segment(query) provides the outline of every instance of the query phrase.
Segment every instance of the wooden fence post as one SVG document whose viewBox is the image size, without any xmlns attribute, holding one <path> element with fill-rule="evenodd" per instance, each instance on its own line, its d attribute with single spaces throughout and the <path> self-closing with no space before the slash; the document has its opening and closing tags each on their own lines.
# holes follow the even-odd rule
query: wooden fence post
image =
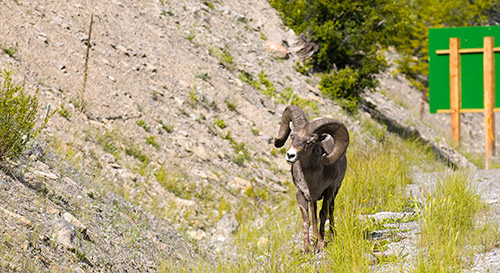
<svg viewBox="0 0 500 273">
<path fill-rule="evenodd" d="M 495 68 L 494 45 L 494 37 L 484 37 L 483 67 L 484 79 L 484 118 L 485 126 L 484 124 L 485 142 L 485 168 L 489 169 L 489 158 L 495 154 L 495 118 L 494 114 L 495 100 Z"/>
<path fill-rule="evenodd" d="M 455 145 L 460 146 L 460 119 L 461 97 L 461 77 L 460 54 L 459 52 L 460 48 L 460 38 L 450 38 L 449 40 L 450 48 L 449 46 L 450 52 L 450 99 L 451 121 L 451 130 L 452 140 Z"/>
</svg>

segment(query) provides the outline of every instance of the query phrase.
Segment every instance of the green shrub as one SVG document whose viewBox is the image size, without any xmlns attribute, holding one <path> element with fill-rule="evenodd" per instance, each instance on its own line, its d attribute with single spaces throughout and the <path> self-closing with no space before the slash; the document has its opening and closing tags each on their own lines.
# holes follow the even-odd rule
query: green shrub
<svg viewBox="0 0 500 273">
<path fill-rule="evenodd" d="M 360 94 L 362 93 L 364 86 L 362 86 L 359 72 L 348 67 L 338 71 L 323 75 L 321 79 L 319 87 L 323 94 L 324 94 L 331 98 L 340 99 L 343 108 L 351 112 L 355 110 L 357 105 L 360 100 Z"/>
<path fill-rule="evenodd" d="M 285 24 L 297 32 L 303 34 L 317 45 L 317 50 L 311 60 L 305 61 L 303 67 L 297 66 L 298 71 L 305 74 L 311 71 L 310 66 L 316 71 L 329 73 L 334 71 L 329 78 L 333 77 L 341 83 L 343 95 L 338 97 L 338 91 L 331 94 L 333 98 L 341 98 L 347 100 L 356 99 L 363 90 L 373 88 L 377 83 L 374 76 L 385 68 L 386 64 L 385 60 L 380 54 L 380 50 L 393 46 L 400 46 L 411 33 L 414 19 L 406 1 L 392 0 L 375 0 L 371 1 L 355 0 L 341 0 L 337 1 L 327 0 L 270 0 L 271 5 L 280 12 Z M 355 83 L 351 83 L 352 77 L 355 79 Z"/>
<path fill-rule="evenodd" d="M 38 129 L 34 129 L 36 122 L 36 117 L 38 106 L 37 90 L 34 96 L 26 95 L 23 87 L 13 85 L 11 77 L 13 73 L 9 70 L 3 70 L 2 72 L 4 79 L 0 87 L 0 161 L 4 161 L 8 158 L 13 160 L 17 159 L 26 148 L 29 141 L 38 134 L 47 122 L 51 115 L 47 115 L 42 125 Z"/>
</svg>

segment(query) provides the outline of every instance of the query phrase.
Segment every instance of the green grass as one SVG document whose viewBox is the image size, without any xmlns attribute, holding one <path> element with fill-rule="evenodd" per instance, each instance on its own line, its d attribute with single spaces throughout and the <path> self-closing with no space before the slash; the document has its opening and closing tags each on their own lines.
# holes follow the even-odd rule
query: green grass
<svg viewBox="0 0 500 273">
<path fill-rule="evenodd" d="M 146 132 L 150 132 L 151 130 L 149 126 L 144 120 L 140 119 L 141 120 L 137 120 L 136 123 L 139 127 L 143 128 Z"/>
<path fill-rule="evenodd" d="M 185 199 L 189 199 L 191 198 L 189 193 L 186 189 L 186 180 L 181 173 L 168 173 L 166 166 L 162 166 L 153 172 L 156 179 L 163 188 L 168 191 L 171 192 L 177 196 Z"/>
<path fill-rule="evenodd" d="M 171 124 L 166 124 L 161 120 L 157 121 L 160 123 L 162 129 L 164 129 L 167 133 L 171 133 L 173 130 L 173 125 Z"/>
<path fill-rule="evenodd" d="M 72 116 L 70 111 L 68 110 L 70 109 L 65 108 L 63 103 L 60 107 L 61 108 L 57 109 L 57 113 L 62 117 L 69 121 L 71 120 L 71 116 Z"/>
<path fill-rule="evenodd" d="M 226 68 L 231 71 L 234 71 L 235 69 L 234 57 L 231 55 L 227 47 L 221 48 L 217 48 L 209 47 L 208 50 L 210 55 L 214 57 L 218 60 L 220 64 Z"/>
<path fill-rule="evenodd" d="M 147 144 L 152 145 L 155 149 L 159 150 L 160 148 L 160 146 L 156 140 L 155 136 L 151 135 L 145 138 Z"/>
<path fill-rule="evenodd" d="M 226 211 L 235 211 L 240 226 L 232 243 L 237 250 L 237 259 L 220 258 L 216 264 L 203 261 L 184 267 L 199 272 L 372 272 L 372 266 L 381 263 L 394 263 L 394 268 L 404 269 L 398 263 L 410 257 L 396 254 L 385 256 L 381 253 L 392 239 L 377 241 L 366 235 L 383 228 L 384 224 L 395 220 L 373 221 L 359 216 L 382 211 L 418 211 L 417 216 L 411 219 L 421 221 L 422 237 L 419 242 L 420 248 L 410 270 L 416 272 L 458 272 L 470 266 L 472 254 L 489 250 L 500 245 L 500 230 L 497 223 L 490 222 L 484 206 L 465 176 L 449 175 L 438 182 L 436 189 L 427 194 L 421 204 L 405 194 L 405 188 L 411 181 L 409 174 L 414 167 L 427 171 L 441 171 L 444 167 L 426 147 L 415 141 L 404 141 L 392 136 L 386 136 L 381 143 L 364 146 L 356 143 L 357 135 L 352 135 L 353 142 L 348 151 L 349 167 L 343 184 L 336 199 L 335 216 L 335 237 L 326 229 L 326 247 L 321 255 L 303 253 L 301 220 L 295 195 L 295 186 L 290 182 L 284 184 L 288 193 L 279 197 L 268 195 L 275 200 L 272 205 L 261 205 L 260 209 L 253 209 L 258 196 L 257 189 L 252 189 L 246 193 L 248 198 L 241 198 L 236 206 L 225 202 L 220 203 L 219 216 Z M 167 261 L 163 266 L 161 272 L 169 272 L 168 268 L 175 268 L 179 265 L 169 265 Z M 229 135 L 226 139 L 233 140 Z"/>
<path fill-rule="evenodd" d="M 234 272 L 248 272 L 260 268 L 267 272 L 370 272 L 371 256 L 375 248 L 375 242 L 366 238 L 366 234 L 379 224 L 364 220 L 360 215 L 380 211 L 398 211 L 411 209 L 413 205 L 404 193 L 405 186 L 411 182 L 408 174 L 410 165 L 402 155 L 414 153 L 415 147 L 394 138 L 388 138 L 386 142 L 378 145 L 364 147 L 352 144 L 348 151 L 349 168 L 341 189 L 336 199 L 335 220 L 335 240 L 327 229 L 327 245 L 322 256 L 303 253 L 301 221 L 295 196 L 295 188 L 292 182 L 287 183 L 288 192 L 274 207 L 268 208 L 264 220 L 260 225 L 250 220 L 256 218 L 256 212 L 243 209 L 237 217 L 241 224 L 235 240 L 239 257 L 246 257 L 235 261 L 222 261 L 214 268 L 204 268 L 208 271 L 223 272 L 227 270 Z M 247 208 L 249 204 L 241 200 L 240 208 Z M 409 162 L 413 164 L 419 164 L 419 162 Z"/>
<path fill-rule="evenodd" d="M 417 210 L 421 221 L 421 229 L 420 250 L 416 265 L 415 272 L 459 272 L 469 268 L 472 264 L 475 252 L 487 250 L 492 245 L 500 243 L 498 223 L 489 222 L 484 219 L 482 223 L 477 221 L 485 206 L 475 188 L 471 185 L 467 176 L 458 173 L 450 174 L 443 178 L 439 179 L 434 190 L 427 196 L 423 207 Z"/>
<path fill-rule="evenodd" d="M 223 120 L 219 118 L 217 118 L 215 122 L 215 126 L 216 124 L 219 128 L 223 129 L 227 127 L 227 126 L 224 120 Z"/>
<path fill-rule="evenodd" d="M 16 47 L 12 47 L 0 46 L 0 47 L 4 53 L 6 53 L 8 56 L 13 57 L 14 57 L 14 55 L 17 51 L 18 49 Z"/>
</svg>

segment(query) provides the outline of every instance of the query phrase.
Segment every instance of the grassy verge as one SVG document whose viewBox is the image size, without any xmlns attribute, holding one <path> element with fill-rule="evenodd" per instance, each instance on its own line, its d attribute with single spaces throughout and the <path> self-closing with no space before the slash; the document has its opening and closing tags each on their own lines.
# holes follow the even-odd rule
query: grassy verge
<svg viewBox="0 0 500 273">
<path fill-rule="evenodd" d="M 349 168 L 339 194 L 336 199 L 335 220 L 335 237 L 334 241 L 327 228 L 327 247 L 320 255 L 303 253 L 301 221 L 295 197 L 295 186 L 288 182 L 288 194 L 274 207 L 270 208 L 264 218 L 256 221 L 242 221 L 233 244 L 237 254 L 223 257 L 217 265 L 204 264 L 198 267 L 196 271 L 207 272 L 262 272 L 371 272 L 370 266 L 374 263 L 373 253 L 376 249 L 375 243 L 366 237 L 377 224 L 366 220 L 359 215 L 385 211 L 403 211 L 412 209 L 414 206 L 411 199 L 405 195 L 405 186 L 412 181 L 409 179 L 410 166 L 426 164 L 433 159 L 411 156 L 424 148 L 412 142 L 403 142 L 393 137 L 387 137 L 382 144 L 363 146 L 354 143 L 348 151 Z M 167 272 L 168 265 L 162 271 Z"/>
<path fill-rule="evenodd" d="M 451 174 L 437 181 L 435 190 L 427 196 L 423 207 L 418 209 L 421 226 L 420 251 L 416 261 L 415 272 L 459 272 L 471 267 L 475 253 L 488 250 L 494 245 L 500 242 L 498 225 L 485 217 L 481 218 L 484 214 L 486 206 L 481 200 L 479 195 L 464 174 Z"/>
</svg>

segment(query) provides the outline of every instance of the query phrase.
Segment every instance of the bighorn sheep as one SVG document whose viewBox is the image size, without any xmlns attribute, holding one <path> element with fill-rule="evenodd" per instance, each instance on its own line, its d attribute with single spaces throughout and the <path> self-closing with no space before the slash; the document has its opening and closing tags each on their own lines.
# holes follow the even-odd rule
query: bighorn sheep
<svg viewBox="0 0 500 273">
<path fill-rule="evenodd" d="M 309 230 L 310 222 L 308 205 L 312 215 L 312 237 L 318 240 L 314 242 L 315 249 L 324 249 L 324 227 L 328 214 L 330 221 L 330 229 L 333 235 L 334 201 L 345 175 L 347 167 L 346 151 L 349 143 L 349 134 L 344 124 L 340 121 L 328 118 L 319 118 L 308 121 L 305 114 L 299 107 L 290 105 L 284 110 L 278 135 L 274 143 L 275 147 L 279 148 L 284 145 L 289 135 L 291 139 L 291 146 L 286 153 L 286 160 L 290 164 L 293 181 L 297 189 L 296 196 L 302 216 L 305 252 L 310 251 Z M 317 228 L 317 203 L 320 199 L 324 199 L 320 215 L 319 235 Z"/>
</svg>

